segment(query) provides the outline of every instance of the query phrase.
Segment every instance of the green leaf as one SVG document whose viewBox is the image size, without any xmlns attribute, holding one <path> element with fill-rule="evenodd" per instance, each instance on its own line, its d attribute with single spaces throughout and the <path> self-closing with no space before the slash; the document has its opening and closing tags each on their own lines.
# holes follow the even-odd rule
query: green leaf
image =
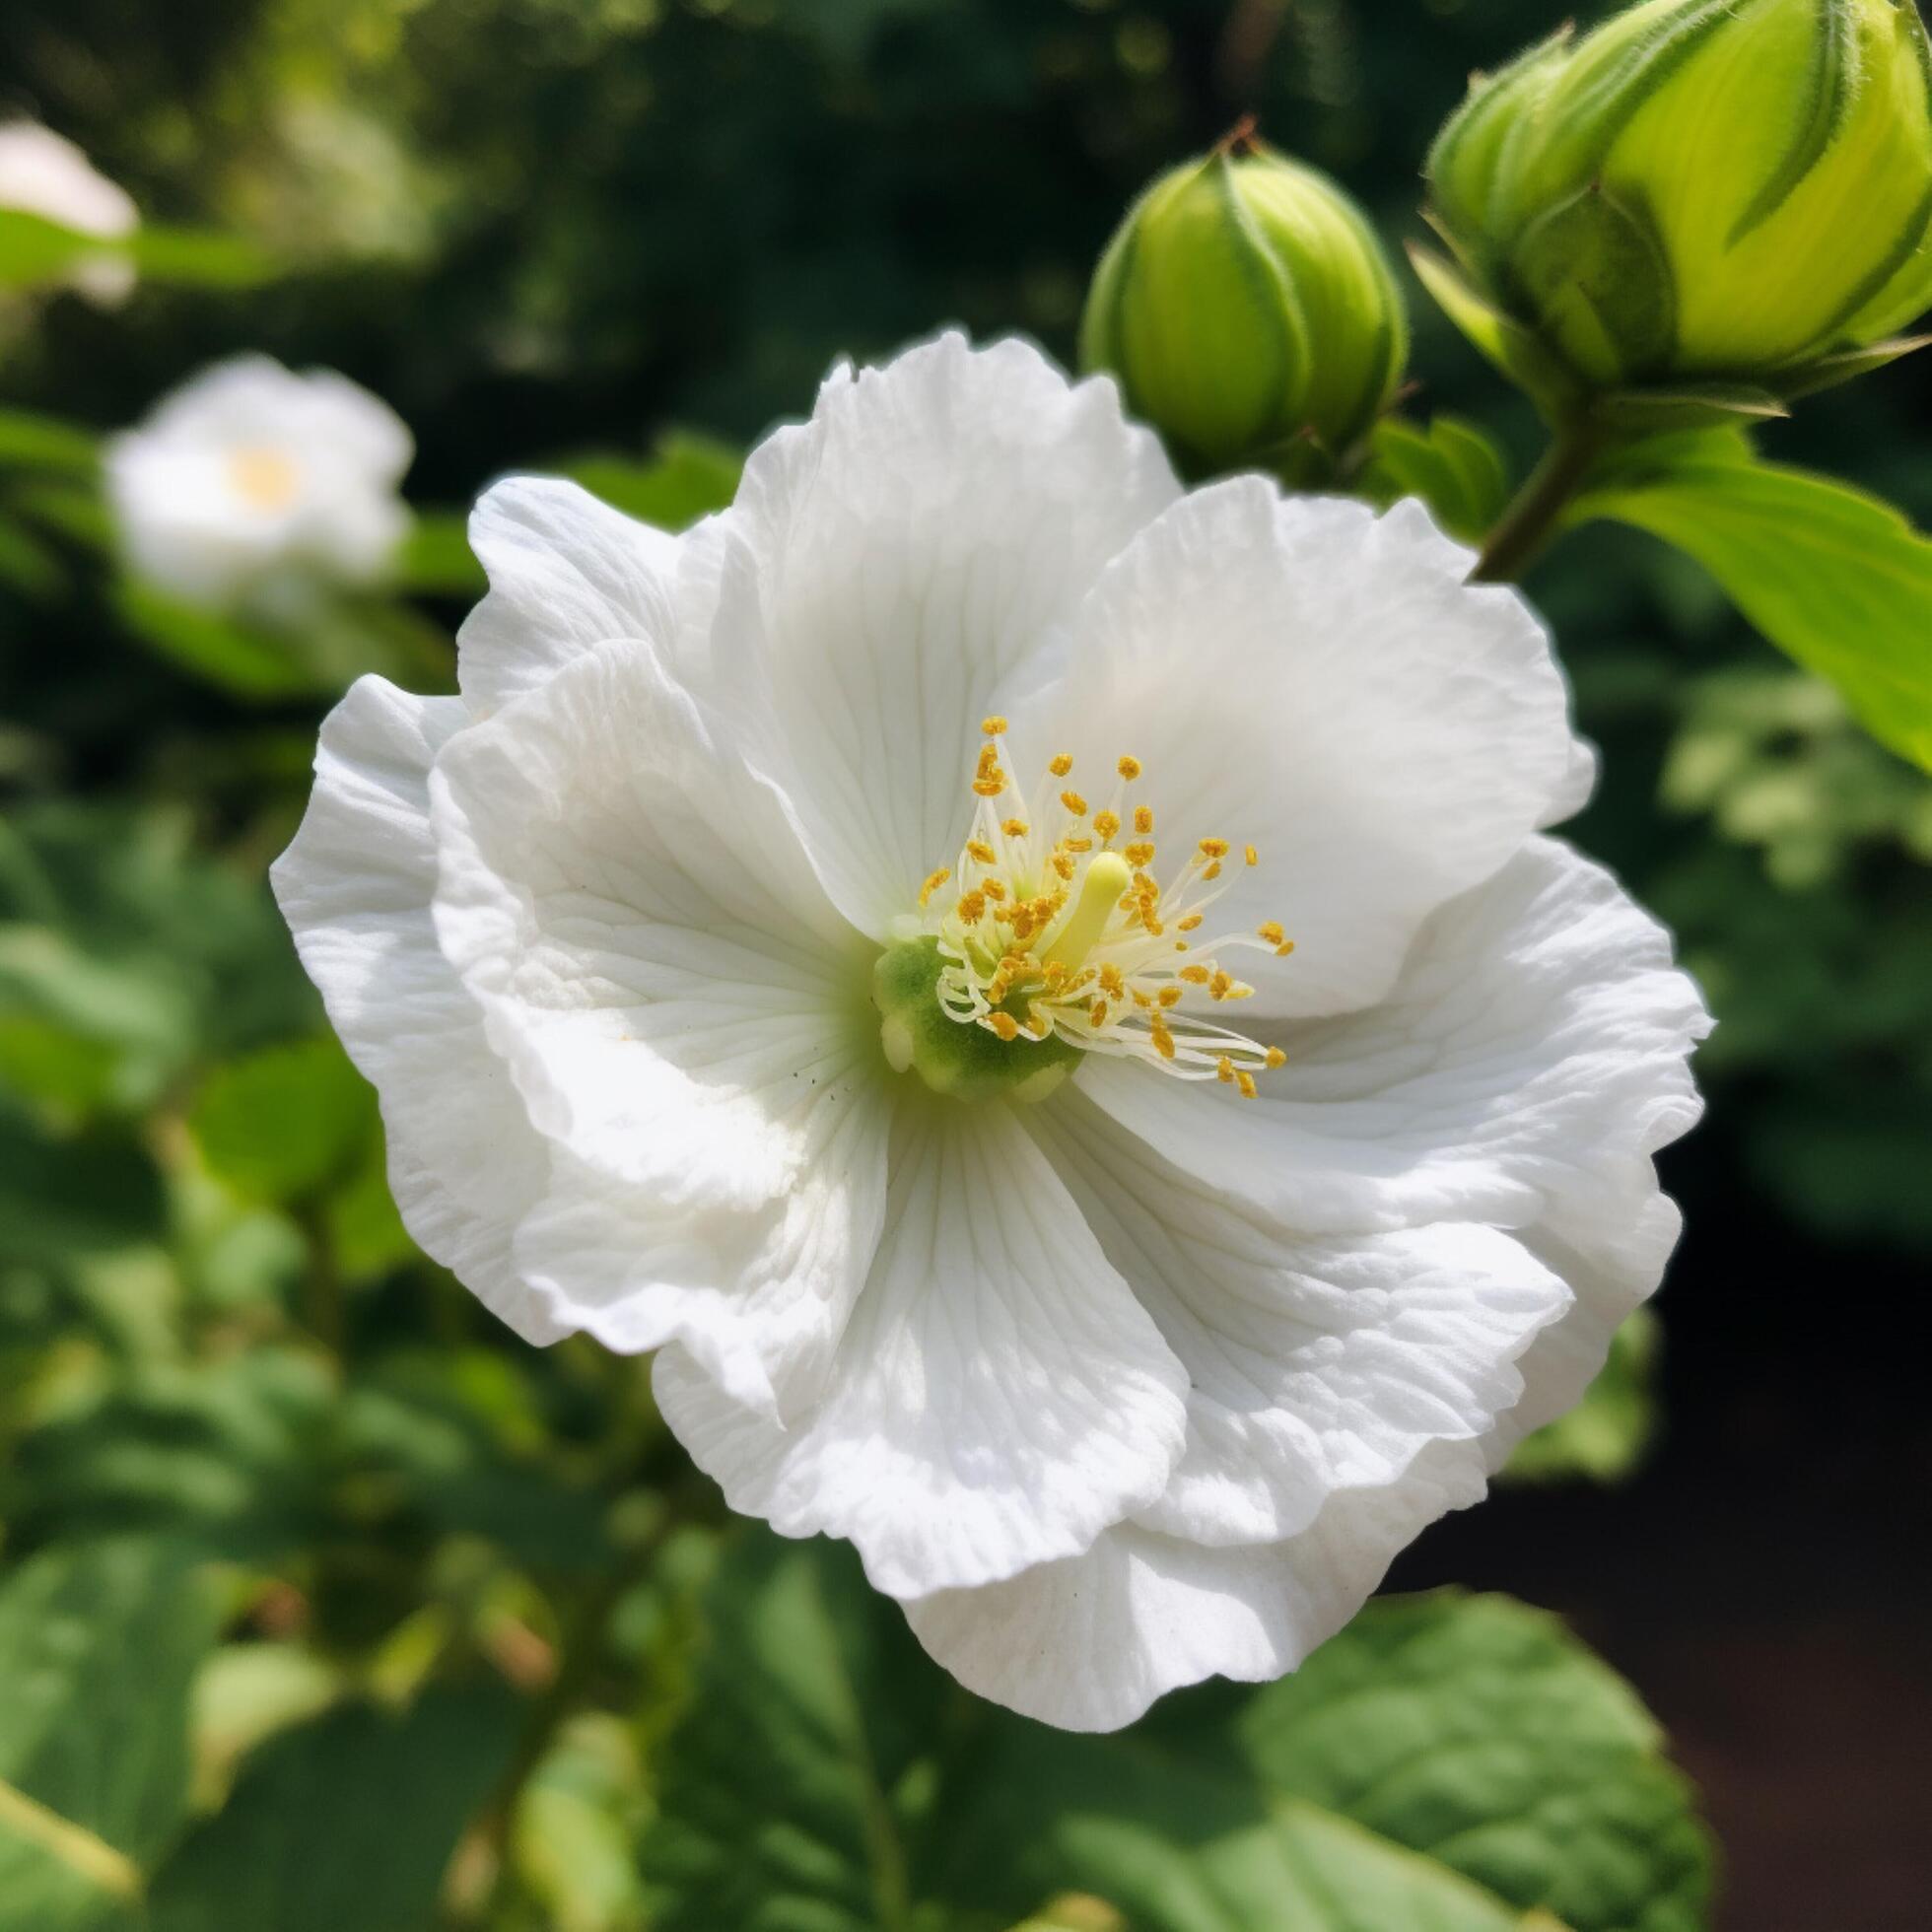
<svg viewBox="0 0 1932 1932">
<path fill-rule="evenodd" d="M 116 1534 L 163 1534 L 207 1553 L 242 1560 L 277 1560 L 298 1549 L 323 1522 L 329 1432 L 337 1393 L 334 1379 L 320 1358 L 290 1349 L 259 1347 L 228 1363 L 188 1366 L 161 1363 L 134 1370 L 94 1403 L 31 1432 L 16 1451 L 8 1483 L 9 1515 L 23 1540 L 71 1543 Z"/>
<path fill-rule="evenodd" d="M 707 1597 L 710 1648 L 699 1670 L 689 1713 L 670 1740 L 656 1773 L 662 1812 L 644 1849 L 647 1878 L 665 1895 L 650 1920 L 656 1932 L 718 1932 L 718 1927 L 765 1925 L 822 1932 L 906 1932 L 912 1921 L 911 1817 L 906 1782 L 934 1729 L 944 1688 L 894 1611 L 884 1612 L 847 1550 L 821 1542 L 795 1543 L 747 1529 L 732 1544 Z"/>
<path fill-rule="evenodd" d="M 1522 1440 L 1509 1460 L 1506 1478 L 1532 1483 L 1580 1478 L 1611 1484 L 1629 1477 L 1643 1460 L 1657 1425 L 1653 1390 L 1657 1345 L 1656 1322 L 1647 1310 L 1639 1309 L 1616 1332 L 1606 1363 L 1575 1409 Z"/>
<path fill-rule="evenodd" d="M 1467 542 L 1479 543 L 1501 516 L 1509 496 L 1509 476 L 1504 457 L 1494 441 L 1477 426 L 1449 415 L 1436 415 L 1425 429 L 1397 417 L 1384 418 L 1371 434 L 1371 459 L 1360 480 L 1360 492 L 1384 507 L 1410 495 L 1422 499 L 1446 531 Z"/>
<path fill-rule="evenodd" d="M 350 1174 L 379 1129 L 375 1094 L 348 1060 L 333 1034 L 264 1049 L 217 1069 L 203 1084 L 189 1113 L 189 1126 L 209 1170 L 246 1200 L 269 1205 L 291 1205 L 316 1194 Z"/>
<path fill-rule="evenodd" d="M 98 463 L 98 443 L 92 434 L 56 417 L 7 407 L 0 410 L 0 466 L 57 470 L 85 476 L 93 475 Z"/>
<path fill-rule="evenodd" d="M 1692 1813 L 1689 1785 L 1661 1755 L 1661 1735 L 1628 1687 L 1551 1616 L 1503 1598 L 1443 1593 L 1377 1600 L 1294 1675 L 1252 1695 L 1232 1723 L 1239 1754 L 1276 1789 L 1343 1815 L 1377 1838 L 1439 1861 L 1522 1910 L 1543 1909 L 1576 1932 L 1698 1932 L 1707 1923 L 1711 1878 L 1709 1842 Z"/>
<path fill-rule="evenodd" d="M 0 289 L 43 287 L 61 282 L 76 265 L 87 258 L 125 255 L 127 245 L 88 236 L 37 215 L 10 208 L 0 208 Z"/>
<path fill-rule="evenodd" d="M 226 1808 L 187 1838 L 160 1872 L 152 1889 L 151 1932 L 235 1932 L 242 1927 L 287 1932 L 417 1932 L 434 1923 L 441 1879 L 459 1836 L 507 1768 L 522 1717 L 515 1697 L 499 1686 L 471 1690 L 435 1690 L 401 1716 L 363 1703 L 341 1706 L 314 1722 L 278 1734 L 247 1760 Z"/>
<path fill-rule="evenodd" d="M 655 1926 L 791 1926 L 840 1932 L 1037 1923 L 1043 1900 L 1099 1899 L 1138 1932 L 1241 1932 L 1276 1924 L 1306 1932 L 1518 1932 L 1533 1910 L 1581 1932 L 1693 1932 L 1706 1921 L 1710 1857 L 1683 1779 L 1663 1760 L 1656 1727 L 1626 1688 L 1549 1617 L 1504 1600 L 1438 1596 L 1378 1601 L 1290 1679 L 1256 1691 L 1220 1685 L 1177 1695 L 1133 1729 L 1112 1737 L 1060 1733 L 967 1699 L 910 1645 L 896 1609 L 867 1589 L 857 1561 L 842 1546 L 789 1544 L 751 1530 L 728 1552 L 706 1599 L 711 1647 L 656 1771 L 664 1815 L 645 1843 L 646 1874 L 660 1895 Z"/>
<path fill-rule="evenodd" d="M 481 594 L 488 582 L 468 543 L 466 517 L 458 512 L 418 512 L 396 562 L 396 579 L 401 587 L 422 594 L 470 598 Z"/>
<path fill-rule="evenodd" d="M 252 289 L 274 278 L 282 269 L 276 257 L 254 242 L 236 235 L 197 229 L 145 225 L 129 238 L 127 247 L 142 278 L 159 283 L 228 290 Z"/>
<path fill-rule="evenodd" d="M 316 679 L 288 643 L 231 618 L 187 604 L 146 585 L 128 579 L 116 586 L 114 600 L 121 619 L 146 646 L 183 671 L 241 698 L 263 701 L 310 695 L 316 690 Z"/>
<path fill-rule="evenodd" d="M 155 1544 L 121 1544 L 37 1555 L 0 1581 L 0 1897 L 8 1923 L 40 1932 L 88 1932 L 134 1925 L 146 1872 L 170 1843 L 184 1819 L 189 1783 L 188 1713 L 191 1679 L 215 1639 L 217 1620 L 212 1600 L 172 1550 Z"/>
<path fill-rule="evenodd" d="M 651 459 L 643 464 L 605 456 L 587 455 L 564 463 L 560 471 L 625 514 L 672 531 L 681 531 L 705 516 L 726 508 L 734 498 L 743 464 L 742 454 L 725 444 L 692 432 L 671 431 L 659 438 Z"/>
<path fill-rule="evenodd" d="M 1759 460 L 1739 448 L 1692 443 L 1635 455 L 1590 488 L 1570 510 L 1571 523 L 1596 517 L 1625 522 L 1659 536 L 1705 567 L 1753 625 L 1789 656 L 1834 684 L 1872 734 L 1923 768 L 1932 768 L 1932 542 L 1887 503 L 1828 478 Z"/>
</svg>

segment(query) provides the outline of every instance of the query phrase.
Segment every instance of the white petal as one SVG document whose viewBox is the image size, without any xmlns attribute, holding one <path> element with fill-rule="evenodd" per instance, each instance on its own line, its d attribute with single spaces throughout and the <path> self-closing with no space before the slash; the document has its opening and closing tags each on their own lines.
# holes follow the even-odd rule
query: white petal
<svg viewBox="0 0 1932 1932">
<path fill-rule="evenodd" d="M 1274 1543 L 1309 1527 L 1335 1490 L 1393 1483 L 1430 1441 L 1480 1444 L 1524 1391 L 1515 1363 L 1534 1336 L 1569 1308 L 1570 1291 L 1517 1242 L 1491 1228 L 1451 1223 L 1371 1235 L 1306 1236 L 1164 1161 L 1075 1091 L 1032 1112 L 1029 1122 L 1103 1246 L 1190 1375 L 1188 1446 L 1160 1499 L 1138 1513 L 1143 1526 L 1204 1544 Z"/>
<path fill-rule="evenodd" d="M 1541 1221 L 1557 1196 L 1595 1187 L 1608 1162 L 1656 1149 L 1689 1129 L 1699 1111 L 1687 1056 L 1710 1024 L 1693 982 L 1673 967 L 1668 934 L 1630 900 L 1608 872 L 1553 840 L 1538 839 L 1493 880 L 1443 908 L 1418 938 L 1395 988 L 1375 1009 L 1332 1020 L 1260 1028 L 1288 1054 L 1249 1102 L 1218 1086 L 1206 1094 L 1142 1076 L 1134 1067 L 1090 1058 L 1076 1076 L 1085 1092 L 1177 1164 L 1305 1228 L 1359 1231 L 1456 1218 L 1523 1228 Z"/>
<path fill-rule="evenodd" d="M 1058 751 L 1073 755 L 1072 782 L 1096 804 L 1110 798 L 1118 757 L 1131 753 L 1146 770 L 1128 797 L 1155 806 L 1162 879 L 1203 836 L 1232 840 L 1234 851 L 1210 929 L 1238 932 L 1277 920 L 1297 945 L 1291 959 L 1233 953 L 1226 963 L 1260 990 L 1241 1014 L 1341 1012 L 1368 1005 L 1389 991 L 1418 926 L 1432 909 L 1497 871 L 1545 817 L 1574 801 L 1579 748 L 1567 724 L 1567 695 L 1542 629 L 1514 591 L 1466 584 L 1470 558 L 1409 502 L 1378 518 L 1359 504 L 1282 498 L 1262 478 L 1241 477 L 1196 492 L 1167 512 L 1108 568 L 1079 616 L 1063 685 L 1035 705 L 1015 700 L 1013 755 L 1027 775 Z M 1248 843 L 1259 849 L 1257 867 L 1239 862 Z"/>
<path fill-rule="evenodd" d="M 871 956 L 826 902 L 776 796 L 722 751 L 709 719 L 664 673 L 647 646 L 619 642 L 580 655 L 539 689 L 450 741 L 430 780 L 441 872 L 434 913 L 443 947 L 484 1008 L 490 1041 L 509 1063 L 537 1127 L 586 1164 L 665 1205 L 754 1212 L 803 1179 L 811 1147 L 797 1096 L 850 1080 L 856 1061 L 883 1070 L 866 998 Z"/>
<path fill-rule="evenodd" d="M 419 699 L 368 676 L 353 687 L 323 725 L 312 797 L 297 838 L 272 870 L 274 889 L 302 956 L 354 1062 L 379 1089 L 388 1140 L 391 1188 L 413 1238 L 526 1339 L 542 1343 L 567 1333 L 510 1268 L 511 1229 L 543 1188 L 548 1159 L 504 1067 L 485 1043 L 481 1014 L 438 947 L 429 910 L 437 863 L 428 819 L 427 774 L 435 753 L 467 720 L 460 699 Z"/>
<path fill-rule="evenodd" d="M 1481 1468 L 1456 1444 L 1426 1450 L 1397 1483 L 1386 1487 L 1337 1491 L 1310 1530 L 1278 1544 L 1212 1550 L 1133 1526 L 1108 1531 L 1083 1556 L 1038 1567 L 1000 1584 L 929 1596 L 905 1605 L 909 1622 L 928 1651 L 970 1690 L 1037 1720 L 1071 1730 L 1107 1731 L 1132 1723 L 1167 1690 L 1216 1675 L 1248 1682 L 1269 1681 L 1292 1669 L 1346 1623 L 1376 1587 L 1394 1556 L 1438 1515 L 1481 1499 Z"/>
<path fill-rule="evenodd" d="M 826 1085 L 788 1081 L 771 1094 L 775 1125 L 797 1136 L 801 1166 L 796 1182 L 753 1208 L 721 1212 L 698 1207 L 680 1210 L 559 1150 L 546 1196 L 521 1219 L 514 1246 L 518 1269 L 559 1315 L 616 1351 L 640 1352 L 679 1343 L 729 1398 L 777 1421 L 791 1421 L 819 1395 L 841 1334 L 876 1248 L 884 1212 L 888 1104 L 874 1081 L 847 1076 Z"/>
<path fill-rule="evenodd" d="M 1208 1099 L 1111 1063 L 1089 1062 L 1078 1076 L 1083 1091 L 1179 1166 L 1302 1228 L 1346 1232 L 1465 1219 L 1509 1228 L 1576 1293 L 1572 1314 L 1538 1338 L 1523 1364 L 1528 1394 L 1497 1434 L 1492 1455 L 1573 1404 L 1602 1363 L 1616 1326 L 1656 1288 L 1678 1230 L 1677 1210 L 1658 1191 L 1651 1155 L 1692 1127 L 1700 1111 L 1688 1057 L 1711 1024 L 1695 985 L 1672 964 L 1670 938 L 1604 870 L 1553 840 L 1538 839 L 1493 880 L 1443 909 L 1422 932 L 1391 997 L 1369 1013 L 1274 1029 L 1289 1063 L 1263 1079 L 1260 1099 L 1241 1103 L 1217 1087 Z"/>
<path fill-rule="evenodd" d="M 817 1410 L 789 1433 L 728 1401 L 674 1348 L 657 1357 L 655 1385 L 666 1419 L 735 1509 L 764 1517 L 785 1535 L 834 1534 L 857 1544 L 874 1586 L 901 1597 L 991 1580 L 1087 1549 L 1104 1528 L 1158 1496 L 1182 1443 L 1185 1375 L 1100 1250 L 1051 1168 L 1004 1108 L 912 1102 L 895 1128 L 886 1224 L 870 1276 L 845 1334 L 827 1391 Z"/>
<path fill-rule="evenodd" d="M 1072 385 L 1030 345 L 1008 340 L 977 353 L 949 334 L 876 370 L 829 381 L 807 426 L 779 433 L 751 456 L 728 525 L 735 550 L 705 655 L 715 668 L 714 703 L 736 705 L 734 734 L 752 761 L 794 795 L 814 861 L 848 918 L 876 937 L 913 905 L 923 878 L 955 856 L 965 832 L 979 724 L 1011 681 L 1037 682 L 1101 566 L 1179 492 L 1154 438 L 1124 423 L 1114 385 L 1104 379 Z"/>
<path fill-rule="evenodd" d="M 542 684 L 561 666 L 600 643 L 618 639 L 668 640 L 673 627 L 673 586 L 680 540 L 617 513 L 576 484 L 557 479 L 518 476 L 497 484 L 480 499 L 469 521 L 470 544 L 489 575 L 490 591 L 465 620 L 458 635 L 460 688 L 479 718 Z"/>
</svg>

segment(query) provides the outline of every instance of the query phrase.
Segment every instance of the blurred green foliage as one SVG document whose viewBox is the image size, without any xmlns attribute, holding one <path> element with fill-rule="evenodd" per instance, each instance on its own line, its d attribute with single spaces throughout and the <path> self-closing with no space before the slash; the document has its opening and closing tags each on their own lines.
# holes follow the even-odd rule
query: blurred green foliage
<svg viewBox="0 0 1932 1932">
<path fill-rule="evenodd" d="M 1394 239 L 1414 234 L 1420 151 L 1466 78 L 1552 25 L 1541 0 L 1421 0 L 1389 25 L 1371 0 L 18 0 L 0 13 L 6 99 L 70 134 L 160 222 L 130 306 L 101 312 L 66 295 L 0 310 L 0 1921 L 43 1928 L 547 1928 L 1081 1925 L 1098 1894 L 1139 1927 L 1497 1925 L 1699 1926 L 1708 1860 L 1651 1728 L 1611 1676 L 1540 1619 L 1485 1600 L 1387 1603 L 1283 1687 L 1181 1697 L 1120 1743 L 1058 1738 L 972 1703 L 935 1674 L 841 1553 L 734 1531 L 662 1430 L 638 1366 L 579 1344 L 524 1349 L 408 1244 L 388 1201 L 375 1105 L 330 1039 L 262 884 L 301 811 L 319 712 L 360 669 L 449 689 L 451 632 L 477 586 L 458 508 L 506 468 L 549 466 L 672 528 L 727 500 L 744 441 L 807 403 L 834 356 L 881 353 L 945 321 L 1030 332 L 1067 357 L 1091 260 L 1135 190 L 1252 106 L 1270 137 L 1340 174 Z M 1592 524 L 1533 578 L 1607 768 L 1579 834 L 1673 925 L 1722 1022 L 1699 1066 L 1714 1111 L 1682 1168 L 1700 1214 L 1756 1244 L 1835 1243 L 1862 1271 L 1921 1269 L 1932 1248 L 1932 787 L 1857 727 L 1832 690 L 1771 656 L 1694 566 L 1634 532 Z M 393 402 L 418 436 L 417 523 L 396 592 L 287 635 L 173 607 L 119 575 L 96 495 L 97 443 L 212 356 L 244 347 L 344 369 Z M 1530 411 L 1418 298 L 1419 428 L 1385 434 L 1367 488 L 1425 491 L 1474 535 L 1536 451 Z M 1905 364 L 1764 432 L 1767 454 L 1839 473 L 1926 518 L 1928 376 Z M 1518 1475 L 1623 1474 L 1654 1420 L 1632 1334 L 1584 1412 L 1525 1446 Z M 1730 1281 L 1690 1276 L 1664 1302 L 1673 1309 Z"/>
</svg>

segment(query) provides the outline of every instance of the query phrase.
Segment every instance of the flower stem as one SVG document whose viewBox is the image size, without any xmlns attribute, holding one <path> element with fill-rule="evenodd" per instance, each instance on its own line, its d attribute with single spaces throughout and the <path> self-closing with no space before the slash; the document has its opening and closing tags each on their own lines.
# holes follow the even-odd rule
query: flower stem
<svg viewBox="0 0 1932 1932">
<path fill-rule="evenodd" d="M 1554 536 L 1556 522 L 1603 448 L 1603 432 L 1587 422 L 1572 420 L 1559 427 L 1545 456 L 1490 532 L 1471 582 L 1500 584 L 1516 582 Z"/>
</svg>

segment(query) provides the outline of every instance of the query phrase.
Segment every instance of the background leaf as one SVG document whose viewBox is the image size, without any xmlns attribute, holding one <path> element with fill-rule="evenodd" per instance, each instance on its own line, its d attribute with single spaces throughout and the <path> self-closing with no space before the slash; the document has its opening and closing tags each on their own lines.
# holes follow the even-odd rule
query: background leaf
<svg viewBox="0 0 1932 1932">
<path fill-rule="evenodd" d="M 189 1783 L 188 1702 L 191 1678 L 213 1642 L 216 1626 L 211 1595 L 168 1546 L 150 1543 L 109 1545 L 38 1555 L 0 1582 L 0 1893 L 8 1923 L 38 1932 L 77 1932 L 135 1925 L 145 1872 L 169 1845 L 185 1817 Z"/>
<path fill-rule="evenodd" d="M 1889 505 L 1848 485 L 1743 455 L 1738 449 L 1697 441 L 1663 448 L 1649 460 L 1639 449 L 1611 477 L 1591 487 L 1572 509 L 1571 521 L 1603 517 L 1643 528 L 1696 559 L 1767 640 L 1835 685 L 1873 735 L 1932 771 L 1932 542 Z"/>
<path fill-rule="evenodd" d="M 442 1877 L 461 1832 L 509 1762 L 518 1727 L 518 1703 L 503 1687 L 433 1690 L 402 1715 L 358 1702 L 272 1738 L 247 1763 L 226 1808 L 189 1836 L 159 1874 L 152 1892 L 152 1932 L 233 1932 L 243 1926 L 292 1932 L 418 1932 L 434 1922 Z"/>
</svg>

